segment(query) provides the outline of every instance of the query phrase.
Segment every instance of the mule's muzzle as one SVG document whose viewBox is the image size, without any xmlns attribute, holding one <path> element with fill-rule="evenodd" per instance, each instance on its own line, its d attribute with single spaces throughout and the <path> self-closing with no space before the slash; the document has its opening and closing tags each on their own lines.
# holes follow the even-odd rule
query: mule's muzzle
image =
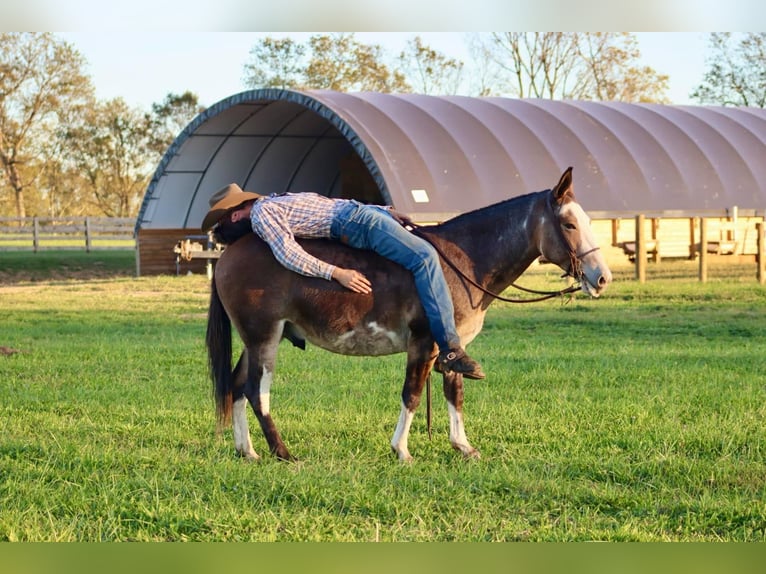
<svg viewBox="0 0 766 574">
<path fill-rule="evenodd" d="M 607 288 L 612 280 L 612 273 L 608 268 L 604 270 L 598 269 L 593 273 L 583 273 L 581 278 L 582 288 L 587 294 L 595 298 L 599 297 Z"/>
</svg>

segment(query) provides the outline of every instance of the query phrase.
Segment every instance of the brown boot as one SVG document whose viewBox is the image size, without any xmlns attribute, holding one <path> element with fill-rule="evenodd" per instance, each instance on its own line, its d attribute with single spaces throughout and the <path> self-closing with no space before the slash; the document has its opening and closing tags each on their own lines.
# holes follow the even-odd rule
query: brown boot
<svg viewBox="0 0 766 574">
<path fill-rule="evenodd" d="M 471 379 L 485 379 L 485 375 L 480 364 L 468 356 L 462 348 L 455 348 L 448 351 L 440 353 L 437 359 L 437 370 L 440 372 L 448 372 L 450 371 L 461 374 L 465 377 Z"/>
</svg>

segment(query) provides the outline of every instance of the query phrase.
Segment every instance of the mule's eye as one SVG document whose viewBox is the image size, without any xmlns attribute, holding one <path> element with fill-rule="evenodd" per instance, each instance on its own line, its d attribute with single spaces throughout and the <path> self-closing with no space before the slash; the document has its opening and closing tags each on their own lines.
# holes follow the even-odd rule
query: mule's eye
<svg viewBox="0 0 766 574">
<path fill-rule="evenodd" d="M 568 230 L 575 230 L 576 228 L 576 226 L 572 223 L 567 222 L 562 225 Z"/>
</svg>

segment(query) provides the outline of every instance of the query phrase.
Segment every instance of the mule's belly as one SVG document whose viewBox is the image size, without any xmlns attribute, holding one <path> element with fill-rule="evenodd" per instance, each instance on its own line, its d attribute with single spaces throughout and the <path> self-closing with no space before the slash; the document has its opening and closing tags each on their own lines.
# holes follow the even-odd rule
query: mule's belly
<svg viewBox="0 0 766 574">
<path fill-rule="evenodd" d="M 338 354 L 366 356 L 387 355 L 406 351 L 407 341 L 407 333 L 386 328 L 375 322 L 357 325 L 352 329 L 342 333 L 324 333 L 306 332 L 298 326 L 298 330 L 304 338 L 316 346 Z"/>
</svg>

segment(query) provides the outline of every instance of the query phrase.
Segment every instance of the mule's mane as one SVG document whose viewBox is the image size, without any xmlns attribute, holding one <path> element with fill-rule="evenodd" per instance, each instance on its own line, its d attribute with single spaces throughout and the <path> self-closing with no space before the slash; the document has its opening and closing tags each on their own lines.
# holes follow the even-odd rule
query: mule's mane
<svg viewBox="0 0 766 574">
<path fill-rule="evenodd" d="M 492 222 L 494 221 L 506 227 L 509 213 L 517 213 L 521 215 L 525 215 L 538 198 L 542 195 L 550 193 L 550 189 L 541 191 L 532 192 L 517 196 L 480 208 L 458 215 L 439 224 L 428 226 L 424 226 L 424 230 L 440 232 L 444 231 L 449 232 L 454 227 L 461 227 L 465 225 L 469 225 L 474 222 L 478 224 L 483 231 L 492 232 Z"/>
</svg>

